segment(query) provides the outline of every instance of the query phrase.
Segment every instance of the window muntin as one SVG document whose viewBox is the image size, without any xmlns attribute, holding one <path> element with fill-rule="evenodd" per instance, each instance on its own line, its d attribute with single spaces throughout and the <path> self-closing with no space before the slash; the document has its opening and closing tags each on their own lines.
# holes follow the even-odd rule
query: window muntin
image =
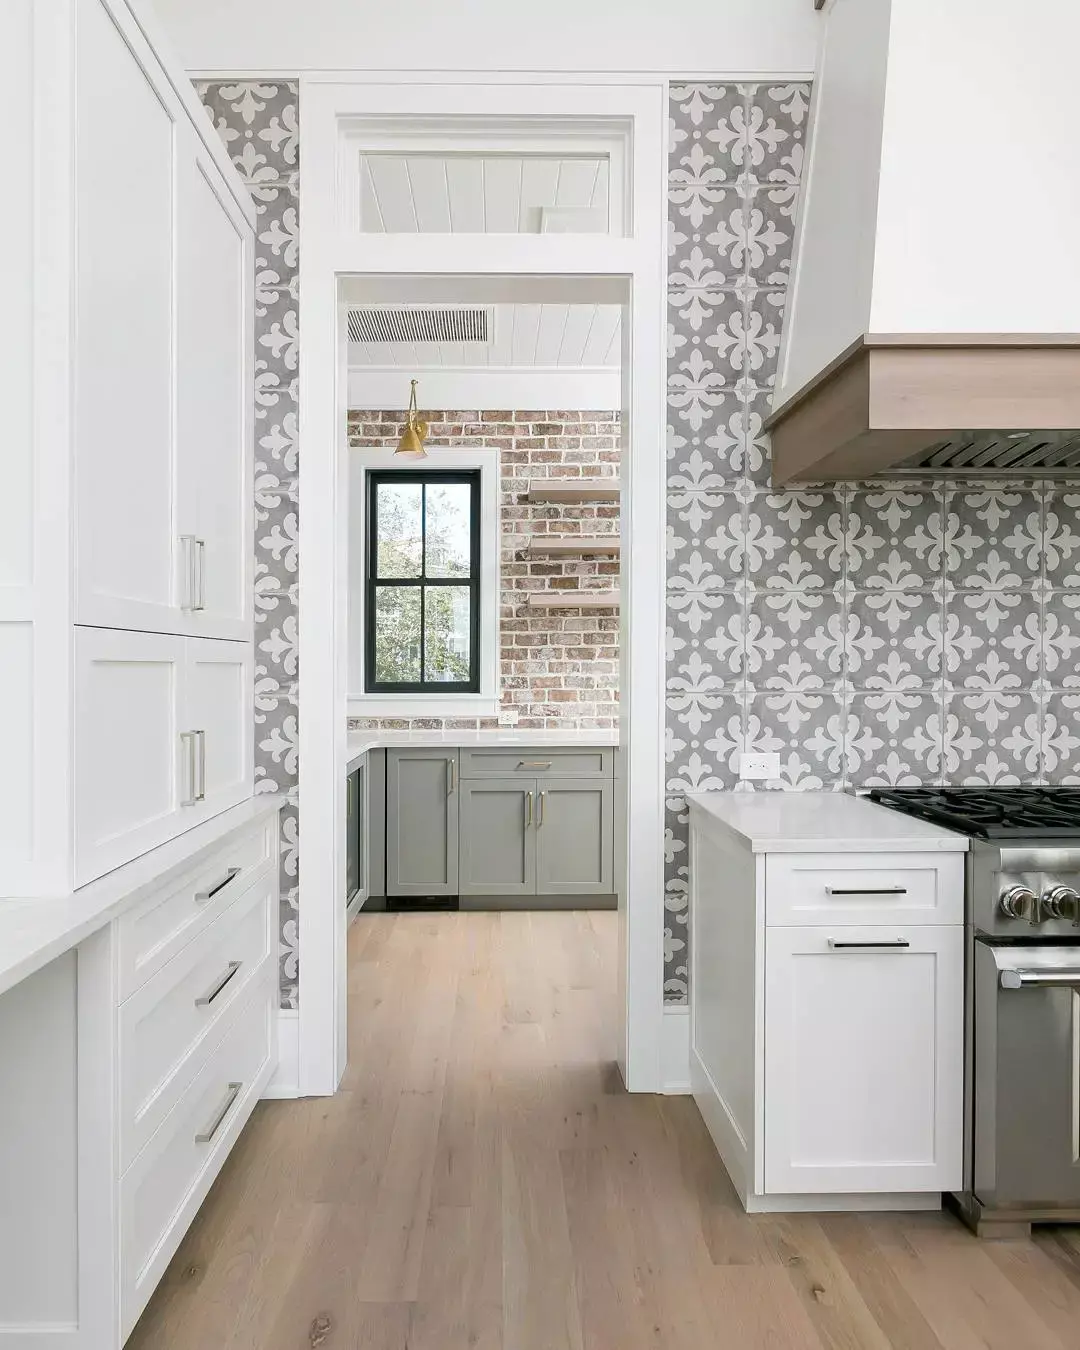
<svg viewBox="0 0 1080 1350">
<path fill-rule="evenodd" d="M 365 688 L 372 693 L 476 693 L 480 686 L 480 471 L 405 470 L 374 470 L 367 475 L 368 544 L 366 560 Z"/>
</svg>

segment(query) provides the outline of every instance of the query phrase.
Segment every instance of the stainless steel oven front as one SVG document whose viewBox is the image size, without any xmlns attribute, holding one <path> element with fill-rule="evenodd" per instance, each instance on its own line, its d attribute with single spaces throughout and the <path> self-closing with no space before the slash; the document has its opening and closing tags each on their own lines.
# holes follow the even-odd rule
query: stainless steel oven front
<svg viewBox="0 0 1080 1350">
<path fill-rule="evenodd" d="M 978 937 L 973 943 L 974 1036 L 971 1090 L 971 1184 L 978 1211 L 1011 1211 L 1016 1217 L 1072 1219 L 1080 1215 L 1080 945 L 993 944 Z"/>
</svg>

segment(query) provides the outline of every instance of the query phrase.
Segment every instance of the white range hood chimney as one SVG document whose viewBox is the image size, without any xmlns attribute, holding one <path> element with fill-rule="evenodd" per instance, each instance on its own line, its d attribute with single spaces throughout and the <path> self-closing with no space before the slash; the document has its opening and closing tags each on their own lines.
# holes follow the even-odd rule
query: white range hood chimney
<svg viewBox="0 0 1080 1350">
<path fill-rule="evenodd" d="M 782 365 L 772 419 L 775 482 L 848 479 L 905 471 L 963 474 L 976 470 L 1032 475 L 1080 467 L 1080 103 L 1076 95 L 1080 28 L 1080 0 L 829 0 L 824 9 L 808 163 Z"/>
</svg>

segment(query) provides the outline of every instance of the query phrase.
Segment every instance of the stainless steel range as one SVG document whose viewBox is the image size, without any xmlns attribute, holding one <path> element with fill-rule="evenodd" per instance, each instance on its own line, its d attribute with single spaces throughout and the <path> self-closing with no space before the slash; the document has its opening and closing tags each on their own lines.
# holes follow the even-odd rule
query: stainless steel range
<svg viewBox="0 0 1080 1350">
<path fill-rule="evenodd" d="M 876 802 L 968 835 L 972 842 L 966 863 L 965 1190 L 952 1198 L 961 1215 L 981 1235 L 1002 1236 L 1027 1231 L 1031 1223 L 1080 1221 L 1080 789 L 1050 788 L 970 788 L 873 789 L 868 795 Z"/>
</svg>

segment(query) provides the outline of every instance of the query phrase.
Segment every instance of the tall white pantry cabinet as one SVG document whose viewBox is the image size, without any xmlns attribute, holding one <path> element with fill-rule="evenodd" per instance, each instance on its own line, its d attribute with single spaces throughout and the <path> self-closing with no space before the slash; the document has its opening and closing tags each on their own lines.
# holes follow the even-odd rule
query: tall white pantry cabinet
<svg viewBox="0 0 1080 1350">
<path fill-rule="evenodd" d="M 4 773 L 0 777 L 0 895 L 40 896 L 77 888 L 252 795 L 252 343 L 253 207 L 185 77 L 173 78 L 159 62 L 138 10 L 121 0 L 6 0 L 2 22 L 6 67 L 0 98 L 8 155 L 0 250 L 6 266 L 6 316 L 0 328 L 0 403 L 8 419 L 0 449 L 8 511 L 0 540 L 0 683 L 6 719 Z"/>
</svg>

